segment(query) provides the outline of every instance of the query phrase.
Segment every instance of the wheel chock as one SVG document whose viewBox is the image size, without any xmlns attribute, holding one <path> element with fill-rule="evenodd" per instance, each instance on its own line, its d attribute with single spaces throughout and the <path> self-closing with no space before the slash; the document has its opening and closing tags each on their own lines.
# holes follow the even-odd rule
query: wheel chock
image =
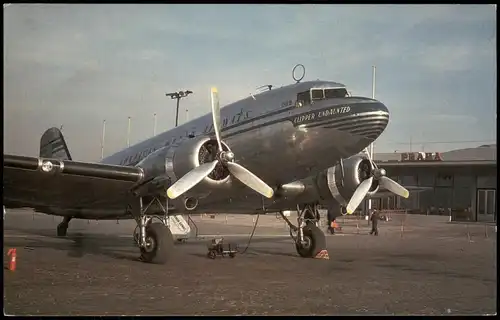
<svg viewBox="0 0 500 320">
<path fill-rule="evenodd" d="M 313 258 L 318 259 L 324 259 L 329 260 L 329 255 L 327 250 L 325 249 L 321 251 Z"/>
</svg>

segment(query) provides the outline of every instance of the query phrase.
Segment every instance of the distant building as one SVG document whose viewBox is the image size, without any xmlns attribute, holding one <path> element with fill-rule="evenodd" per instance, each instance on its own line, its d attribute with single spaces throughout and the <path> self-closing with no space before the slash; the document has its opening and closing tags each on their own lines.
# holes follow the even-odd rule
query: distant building
<svg viewBox="0 0 500 320">
<path fill-rule="evenodd" d="M 372 200 L 373 206 L 380 209 L 406 209 L 412 213 L 436 214 L 447 215 L 451 212 L 453 220 L 485 221 L 496 222 L 497 212 L 497 181 L 496 144 L 492 145 L 485 145 L 475 148 L 462 149 L 441 153 L 425 153 L 421 152 L 407 153 L 384 153 L 374 154 L 374 161 L 387 170 L 387 175 L 405 186 L 428 187 L 429 190 L 410 192 L 409 200 L 394 196 Z"/>
</svg>

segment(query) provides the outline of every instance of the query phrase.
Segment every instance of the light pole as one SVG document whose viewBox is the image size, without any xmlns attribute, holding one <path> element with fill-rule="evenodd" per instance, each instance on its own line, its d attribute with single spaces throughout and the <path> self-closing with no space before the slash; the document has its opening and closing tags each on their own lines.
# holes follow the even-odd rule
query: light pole
<svg viewBox="0 0 500 320">
<path fill-rule="evenodd" d="M 101 147 L 101 160 L 103 159 L 104 153 L 105 136 L 106 121 L 104 118 L 103 123 L 102 130 Z"/>
<path fill-rule="evenodd" d="M 375 99 L 375 95 L 376 79 L 376 66 L 372 66 L 372 99 Z M 369 148 L 370 156 L 372 159 L 373 161 L 373 154 L 374 144 L 372 141 Z"/>
<path fill-rule="evenodd" d="M 376 66 L 372 66 L 372 99 L 375 99 L 375 93 L 376 75 Z M 368 150 L 370 157 L 371 160 L 374 161 L 373 154 L 373 150 L 374 148 L 373 141 L 369 146 Z M 368 199 L 368 215 L 369 215 L 372 208 L 372 200 L 370 199 Z"/>
<path fill-rule="evenodd" d="M 178 119 L 179 107 L 180 99 L 187 97 L 188 95 L 193 93 L 192 91 L 188 90 L 184 91 L 177 91 L 179 92 L 166 93 L 166 96 L 170 96 L 172 98 L 170 99 L 175 99 L 177 100 L 176 109 L 176 116 L 175 127 L 179 126 L 178 125 Z"/>
<path fill-rule="evenodd" d="M 154 117 L 154 121 L 153 132 L 153 136 L 157 135 L 156 134 L 157 119 L 157 115 L 155 112 L 153 116 Z"/>
<path fill-rule="evenodd" d="M 131 118 L 129 115 L 128 119 L 128 123 L 127 136 L 127 147 L 131 146 L 130 145 L 130 139 L 131 123 Z"/>
</svg>

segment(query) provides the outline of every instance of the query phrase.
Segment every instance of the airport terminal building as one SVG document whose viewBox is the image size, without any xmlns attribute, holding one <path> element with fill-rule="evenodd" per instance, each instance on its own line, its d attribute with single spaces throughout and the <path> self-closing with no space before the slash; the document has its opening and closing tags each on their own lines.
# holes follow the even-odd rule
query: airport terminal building
<svg viewBox="0 0 500 320">
<path fill-rule="evenodd" d="M 372 207 L 380 209 L 406 209 L 408 213 L 415 213 L 441 215 L 452 215 L 452 220 L 463 221 L 473 221 L 496 222 L 497 216 L 497 183 L 496 144 L 494 145 L 485 145 L 475 148 L 462 149 L 441 153 L 425 153 L 421 152 L 399 153 L 374 153 L 374 160 L 381 167 L 386 169 L 388 176 L 406 186 L 424 187 L 429 189 L 416 191 L 410 191 L 409 199 L 392 196 L 372 200 Z"/>
</svg>

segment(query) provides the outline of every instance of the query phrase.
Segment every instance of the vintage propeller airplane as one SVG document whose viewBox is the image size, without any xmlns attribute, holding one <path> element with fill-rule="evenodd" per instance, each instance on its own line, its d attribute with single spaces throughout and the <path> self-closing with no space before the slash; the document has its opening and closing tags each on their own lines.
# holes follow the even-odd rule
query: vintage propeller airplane
<svg viewBox="0 0 500 320">
<path fill-rule="evenodd" d="M 97 163 L 79 162 L 72 159 L 61 131 L 51 127 L 41 137 L 39 158 L 4 154 L 4 204 L 7 208 L 28 207 L 40 212 L 65 217 L 57 228 L 57 236 L 65 236 L 71 219 L 135 219 L 138 227 L 134 233 L 144 262 L 166 263 L 174 248 L 174 240 L 168 225 L 168 217 L 173 214 L 218 212 L 246 214 L 264 212 L 279 212 L 296 208 L 298 212 L 297 225 L 293 224 L 282 214 L 290 227 L 290 233 L 295 242 L 298 254 L 303 257 L 313 257 L 326 247 L 325 235 L 318 227 L 320 205 L 332 206 L 339 214 L 351 214 L 366 197 L 374 196 L 380 188 L 406 198 L 410 195 L 408 190 L 386 176 L 385 170 L 377 166 L 368 155 L 359 154 L 385 130 L 389 120 L 389 111 L 383 103 L 370 98 L 350 96 L 345 86 L 339 83 L 321 80 L 301 82 L 261 92 L 220 109 L 217 89 L 211 89 L 211 113 L 120 151 Z"/>
</svg>

